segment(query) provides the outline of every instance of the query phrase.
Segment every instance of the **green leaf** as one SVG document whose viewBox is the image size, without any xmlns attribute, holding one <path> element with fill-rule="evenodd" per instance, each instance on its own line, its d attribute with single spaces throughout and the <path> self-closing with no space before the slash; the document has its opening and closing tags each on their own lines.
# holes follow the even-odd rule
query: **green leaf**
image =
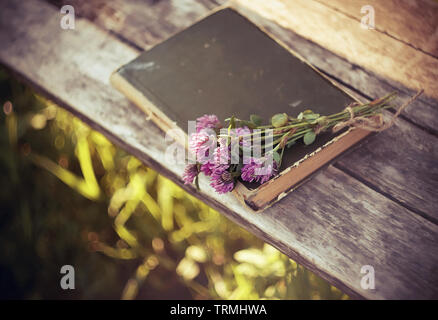
<svg viewBox="0 0 438 320">
<path fill-rule="evenodd" d="M 286 113 L 278 113 L 280 114 L 275 114 L 271 119 L 271 121 L 272 125 L 276 128 L 284 126 L 288 121 L 288 117 Z"/>
<path fill-rule="evenodd" d="M 273 152 L 273 157 L 274 161 L 278 162 L 277 163 L 278 165 L 281 161 L 281 157 L 280 154 L 276 151 Z"/>
<path fill-rule="evenodd" d="M 262 118 L 260 116 L 253 114 L 251 115 L 250 116 L 250 120 L 254 125 L 259 126 L 262 124 Z"/>
<path fill-rule="evenodd" d="M 305 134 L 303 138 L 305 145 L 309 145 L 313 143 L 315 141 L 316 137 L 316 135 L 314 131 L 310 131 Z"/>
<path fill-rule="evenodd" d="M 257 128 L 257 125 L 252 122 L 243 120 L 241 120 L 240 123 L 243 126 L 247 126 L 249 129 L 253 129 Z"/>
</svg>

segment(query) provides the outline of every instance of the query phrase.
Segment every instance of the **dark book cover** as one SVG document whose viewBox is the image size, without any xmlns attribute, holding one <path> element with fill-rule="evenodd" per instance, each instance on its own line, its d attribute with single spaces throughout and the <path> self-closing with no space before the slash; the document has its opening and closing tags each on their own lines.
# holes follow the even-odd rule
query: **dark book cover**
<svg viewBox="0 0 438 320">
<path fill-rule="evenodd" d="M 294 117 L 307 108 L 326 116 L 341 111 L 354 100 L 306 62 L 295 55 L 257 26 L 231 8 L 225 8 L 212 14 L 151 49 L 142 53 L 138 58 L 116 71 L 111 80 L 113 84 L 141 107 L 148 110 L 154 115 L 153 120 L 168 123 L 163 128 L 171 127 L 170 122 L 175 122 L 178 127 L 187 132 L 187 122 L 205 114 L 216 114 L 222 121 L 233 115 L 241 119 L 249 119 L 251 114 L 260 115 L 267 123 L 272 115 L 284 112 Z M 313 144 L 307 146 L 300 142 L 285 151 L 281 170 L 287 168 L 320 149 L 336 136 L 331 133 L 321 133 Z M 248 190 L 255 187 L 247 185 Z"/>
</svg>

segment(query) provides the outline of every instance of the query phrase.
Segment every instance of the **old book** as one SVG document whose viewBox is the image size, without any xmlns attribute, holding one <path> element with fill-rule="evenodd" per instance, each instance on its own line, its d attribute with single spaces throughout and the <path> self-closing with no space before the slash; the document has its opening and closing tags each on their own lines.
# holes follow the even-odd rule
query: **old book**
<svg viewBox="0 0 438 320">
<path fill-rule="evenodd" d="M 327 115 L 342 111 L 354 99 L 305 61 L 257 26 L 231 8 L 224 8 L 215 12 L 188 28 L 149 50 L 142 53 L 138 58 L 117 70 L 111 77 L 111 83 L 137 105 L 164 131 L 177 127 L 187 132 L 187 122 L 205 114 L 215 114 L 222 120 L 234 115 L 241 119 L 249 119 L 251 114 L 257 114 L 268 120 L 273 114 L 283 112 L 292 115 L 297 115 L 305 109 L 310 109 L 323 115 Z M 340 154 L 367 136 L 369 132 L 357 128 L 335 134 L 327 133 L 320 134 L 315 142 L 308 146 L 298 143 L 285 152 L 280 173 L 262 186 L 243 183 L 238 183 L 234 191 L 248 206 L 257 211 L 268 206 L 302 183 L 320 168 L 327 164 Z"/>
</svg>

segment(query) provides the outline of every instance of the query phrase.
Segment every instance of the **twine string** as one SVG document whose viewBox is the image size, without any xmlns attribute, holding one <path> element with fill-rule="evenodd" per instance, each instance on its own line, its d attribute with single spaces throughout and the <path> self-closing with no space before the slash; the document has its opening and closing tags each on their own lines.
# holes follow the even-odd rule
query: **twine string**
<svg viewBox="0 0 438 320">
<path fill-rule="evenodd" d="M 396 120 L 404 109 L 414 101 L 422 94 L 424 90 L 422 89 L 413 96 L 401 106 L 391 118 L 389 121 L 385 122 L 381 114 L 372 117 L 356 116 L 354 113 L 353 107 L 356 103 L 351 104 L 345 108 L 345 111 L 348 111 L 350 115 L 350 118 L 335 125 L 332 130 L 335 133 L 348 126 L 364 129 L 370 131 L 376 132 L 380 132 L 385 130 L 393 126 Z"/>
</svg>

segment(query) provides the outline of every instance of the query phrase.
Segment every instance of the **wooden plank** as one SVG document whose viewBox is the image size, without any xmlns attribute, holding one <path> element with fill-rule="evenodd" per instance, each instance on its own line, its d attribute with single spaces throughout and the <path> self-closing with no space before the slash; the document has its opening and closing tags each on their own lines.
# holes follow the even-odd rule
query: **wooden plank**
<svg viewBox="0 0 438 320">
<path fill-rule="evenodd" d="M 69 4 L 74 6 L 76 14 L 89 20 L 105 29 L 120 35 L 125 39 L 136 39 L 136 44 L 144 49 L 147 49 L 156 44 L 168 38 L 177 32 L 189 26 L 195 21 L 206 14 L 212 9 L 225 2 L 227 0 L 201 0 L 197 1 L 191 0 L 165 1 L 156 1 L 132 0 L 128 1 L 120 0 L 52 0 L 59 8 L 62 5 Z M 141 14 L 137 14 L 140 9 Z"/>
<path fill-rule="evenodd" d="M 181 185 L 182 165 L 167 165 L 164 159 L 166 144 L 163 134 L 154 125 L 147 121 L 139 110 L 108 85 L 108 77 L 115 67 L 128 61 L 138 53 L 131 48 L 82 19 L 76 20 L 76 30 L 63 30 L 59 28 L 59 12 L 45 3 L 34 0 L 19 2 L 8 0 L 2 2 L 0 13 L 0 62 L 10 67 L 113 141 L 149 165 L 222 212 L 228 217 L 281 250 L 289 256 L 352 295 L 368 298 L 425 298 L 438 297 L 437 275 L 437 226 L 388 199 L 335 168 L 330 168 L 262 214 L 254 214 L 241 205 L 232 195 L 220 196 L 212 192 L 205 180 L 201 179 L 202 192 L 196 192 L 192 187 Z M 360 267 L 365 264 L 373 265 L 376 271 L 376 290 L 365 290 L 360 287 Z"/>
<path fill-rule="evenodd" d="M 378 143 L 389 150 L 383 152 L 384 148 L 365 148 L 367 156 L 363 157 L 364 151 L 353 153 L 354 163 L 350 162 L 351 157 L 346 157 L 340 165 L 343 170 L 348 170 L 377 190 L 391 197 L 400 203 L 434 222 L 438 222 L 438 205 L 435 200 L 435 191 L 438 187 L 438 181 L 435 177 L 436 168 L 435 164 L 438 160 L 437 150 L 432 146 L 437 145 L 437 138 L 419 130 L 415 130 L 401 120 L 397 122 L 405 132 L 410 131 L 410 135 L 399 135 L 398 129 L 391 135 L 385 134 L 373 140 L 374 144 Z M 278 25 L 271 23 L 253 11 L 237 4 L 237 8 L 245 15 L 250 17 L 256 24 L 264 26 L 277 37 L 326 73 L 336 76 L 336 80 L 341 79 L 357 90 L 368 96 L 375 97 L 381 96 L 395 89 L 390 87 L 379 79 L 371 76 L 361 69 L 354 69 L 350 63 L 285 29 L 281 29 Z M 183 23 L 178 20 L 170 27 L 171 21 L 160 16 L 164 11 L 167 18 L 172 11 L 171 16 L 181 17 L 180 11 L 188 12 L 178 7 L 169 7 L 169 2 L 160 2 L 155 6 L 147 7 L 136 1 L 119 3 L 120 0 L 114 0 L 105 4 L 114 8 L 123 7 L 123 15 L 130 16 L 118 27 L 117 32 L 120 36 L 139 47 L 148 48 L 159 40 L 150 33 L 161 21 L 167 20 L 160 35 L 165 38 L 170 34 L 184 28 Z M 78 1 L 74 3 L 80 13 L 86 17 L 90 17 L 104 28 L 112 25 L 112 15 L 106 14 L 113 11 L 89 2 Z M 409 116 L 415 115 L 419 121 L 423 120 L 438 128 L 438 110 L 427 104 L 420 101 L 410 108 Z M 368 172 L 373 163 L 368 161 L 369 157 L 381 159 L 384 153 L 399 156 L 391 161 L 382 161 L 378 162 L 381 175 L 369 176 Z M 193 6 L 192 22 L 204 15 L 208 5 L 204 5 L 200 11 L 200 4 Z M 407 167 L 410 171 L 410 183 L 403 182 L 402 178 L 406 176 Z M 402 93 L 396 103 L 402 104 L 402 99 L 408 99 L 408 93 Z M 142 32 L 133 32 L 138 27 Z M 431 117 L 426 113 L 432 113 L 436 115 Z M 138 21 L 144 21 L 139 26 Z"/>
<path fill-rule="evenodd" d="M 436 137 L 416 129 L 405 121 L 398 119 L 395 126 L 379 134 L 338 160 L 336 166 L 351 175 L 383 194 L 402 204 L 409 209 L 438 224 L 438 205 L 436 197 L 438 188 L 438 145 Z"/>
<path fill-rule="evenodd" d="M 422 52 L 400 41 L 375 30 L 365 30 L 357 20 L 349 17 L 344 14 L 314 0 L 298 0 L 290 1 L 273 0 L 269 1 L 259 0 L 237 0 L 232 2 L 257 12 L 263 17 L 274 21 L 283 27 L 292 30 L 301 36 L 314 42 L 355 64 L 363 67 L 386 79 L 390 79 L 400 83 L 410 89 L 417 90 L 424 88 L 427 96 L 438 99 L 438 59 Z"/>
<path fill-rule="evenodd" d="M 351 0 L 347 1 L 343 0 L 315 0 L 361 22 L 363 15 L 360 8 L 369 5 L 375 9 L 375 27 L 377 31 L 384 33 L 435 57 L 438 57 L 438 2 L 433 0 Z"/>
<path fill-rule="evenodd" d="M 429 266 L 422 265 L 425 260 L 436 259 L 423 250 L 422 246 L 432 245 L 438 238 L 436 231 L 429 232 L 432 224 L 423 222 L 420 217 L 410 214 L 403 208 L 376 193 L 370 194 L 364 185 L 332 167 L 317 175 L 313 181 L 296 190 L 291 200 L 282 202 L 273 212 L 273 218 L 277 220 L 278 230 L 281 230 L 283 224 L 289 226 L 290 237 L 288 241 L 307 244 L 306 249 L 310 249 L 316 265 L 324 265 L 330 269 L 333 275 L 345 278 L 359 290 L 360 286 L 356 275 L 362 265 L 373 265 L 376 272 L 376 290 L 374 298 L 398 297 L 403 299 L 419 298 L 423 285 L 405 281 L 404 274 L 420 273 L 429 274 L 430 285 L 436 286 L 438 277 L 430 272 L 436 272 L 438 266 L 436 260 Z M 413 294 L 404 294 L 405 286 L 412 286 Z M 333 235 L 340 240 L 335 243 L 330 242 Z M 424 237 L 412 234 L 410 232 L 424 233 Z M 412 224 L 413 230 L 405 229 Z M 311 231 L 312 238 L 307 237 Z"/>
</svg>

